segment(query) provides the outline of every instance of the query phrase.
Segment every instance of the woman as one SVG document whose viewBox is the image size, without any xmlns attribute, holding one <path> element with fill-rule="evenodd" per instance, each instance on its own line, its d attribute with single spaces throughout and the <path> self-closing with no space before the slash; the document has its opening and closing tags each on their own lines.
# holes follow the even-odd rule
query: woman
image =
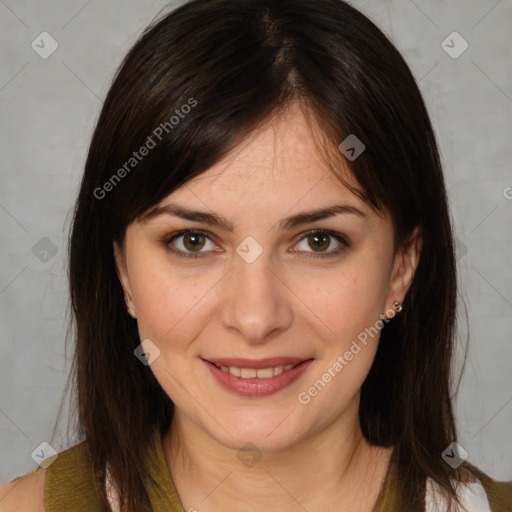
<svg viewBox="0 0 512 512">
<path fill-rule="evenodd" d="M 456 438 L 449 383 L 456 307 L 456 273 L 450 217 L 436 142 L 423 100 L 407 65 L 389 40 L 364 16 L 342 0 L 197 0 L 187 3 L 148 28 L 124 60 L 108 94 L 92 140 L 76 208 L 70 242 L 70 283 L 76 338 L 74 369 L 82 443 L 60 453 L 50 465 L 11 483 L 3 503 L 9 512 L 25 499 L 23 510 L 223 511 L 296 510 L 406 511 L 461 510 L 493 512 L 511 510 L 511 485 L 493 481 L 467 462 Z"/>
</svg>

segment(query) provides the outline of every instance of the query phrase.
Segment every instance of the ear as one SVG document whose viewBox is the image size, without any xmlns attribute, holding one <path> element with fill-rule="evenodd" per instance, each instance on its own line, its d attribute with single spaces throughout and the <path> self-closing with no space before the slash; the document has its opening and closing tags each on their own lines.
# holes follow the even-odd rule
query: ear
<svg viewBox="0 0 512 512">
<path fill-rule="evenodd" d="M 131 298 L 131 290 L 127 272 L 126 268 L 126 264 L 124 254 L 122 247 L 115 240 L 113 243 L 113 250 L 117 273 L 122 286 L 126 294 Z"/>
<path fill-rule="evenodd" d="M 402 304 L 413 280 L 416 269 L 419 262 L 422 248 L 422 239 L 420 227 L 418 225 L 413 231 L 407 241 L 397 252 L 394 260 L 392 273 L 389 284 L 389 289 L 386 303 L 387 309 L 392 307 L 395 300 Z"/>
</svg>

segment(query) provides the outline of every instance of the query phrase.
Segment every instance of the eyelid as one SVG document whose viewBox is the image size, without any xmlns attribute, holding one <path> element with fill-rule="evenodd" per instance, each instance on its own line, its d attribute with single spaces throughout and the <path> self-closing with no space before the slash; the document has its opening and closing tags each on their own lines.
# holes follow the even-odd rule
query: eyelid
<svg viewBox="0 0 512 512">
<path fill-rule="evenodd" d="M 307 251 L 301 251 L 293 250 L 292 252 L 298 253 L 303 252 L 309 256 L 306 257 L 326 258 L 337 255 L 347 248 L 351 246 L 348 238 L 341 233 L 326 229 L 317 228 L 303 232 L 298 235 L 294 246 L 301 242 L 309 236 L 313 234 L 319 234 L 326 235 L 338 241 L 342 246 L 337 249 L 323 252 Z M 176 239 L 188 234 L 198 234 L 205 237 L 213 243 L 215 243 L 211 234 L 200 229 L 187 228 L 173 233 L 164 237 L 161 242 L 167 250 L 179 257 L 192 258 L 204 257 L 212 251 L 204 251 L 190 252 L 170 247 L 171 243 Z"/>
<path fill-rule="evenodd" d="M 349 248 L 351 245 L 348 238 L 341 233 L 334 231 L 328 229 L 316 228 L 300 234 L 298 240 L 295 245 L 301 242 L 309 236 L 315 234 L 326 235 L 334 239 L 341 244 L 339 248 L 332 250 L 316 252 L 314 251 L 305 251 L 306 257 L 326 258 L 339 255 L 343 250 Z M 300 251 L 292 251 L 295 252 L 302 252 Z"/>
<path fill-rule="evenodd" d="M 175 248 L 170 247 L 171 243 L 176 239 L 188 234 L 198 234 L 206 238 L 214 244 L 212 237 L 208 232 L 198 229 L 184 229 L 166 236 L 161 242 L 167 250 L 176 255 L 180 257 L 188 258 L 192 258 L 203 257 L 202 255 L 212 251 L 200 251 L 196 252 L 190 251 L 190 252 Z"/>
</svg>

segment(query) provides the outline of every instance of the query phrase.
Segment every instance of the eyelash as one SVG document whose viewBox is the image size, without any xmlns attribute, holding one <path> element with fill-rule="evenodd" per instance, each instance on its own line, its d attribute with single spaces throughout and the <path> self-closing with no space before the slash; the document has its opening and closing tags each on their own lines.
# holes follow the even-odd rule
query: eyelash
<svg viewBox="0 0 512 512">
<path fill-rule="evenodd" d="M 339 248 L 329 252 L 320 253 L 306 252 L 307 257 L 320 258 L 326 258 L 336 256 L 346 249 L 350 247 L 350 245 L 346 238 L 340 234 L 329 230 L 317 229 L 319 230 L 312 230 L 304 233 L 297 243 L 298 244 L 309 236 L 316 234 L 329 236 L 337 240 L 341 244 Z M 205 232 L 193 229 L 187 229 L 173 234 L 164 238 L 161 242 L 167 250 L 179 257 L 188 258 L 195 258 L 204 257 L 205 252 L 185 252 L 181 250 L 171 248 L 170 245 L 175 239 L 188 234 L 192 234 L 201 235 L 212 241 L 211 237 Z"/>
</svg>

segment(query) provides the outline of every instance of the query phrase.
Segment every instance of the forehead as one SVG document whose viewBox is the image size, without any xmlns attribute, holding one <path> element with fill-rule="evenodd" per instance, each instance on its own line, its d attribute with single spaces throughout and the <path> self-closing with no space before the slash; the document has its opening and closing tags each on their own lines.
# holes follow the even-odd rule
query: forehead
<svg viewBox="0 0 512 512">
<path fill-rule="evenodd" d="M 311 116 L 306 116 L 298 104 L 293 104 L 288 108 L 266 120 L 261 126 L 251 132 L 218 162 L 169 196 L 174 198 L 194 194 L 201 198 L 219 201 L 228 201 L 235 196 L 246 201 L 269 202 L 273 198 L 281 205 L 297 203 L 308 198 L 314 202 L 323 197 L 327 202 L 351 196 L 353 201 L 361 203 L 357 196 L 343 184 L 328 165 L 323 154 L 320 141 L 325 137 L 319 126 L 312 122 Z M 357 184 L 346 162 L 340 153 L 336 172 L 342 176 L 344 181 L 357 188 Z"/>
</svg>

